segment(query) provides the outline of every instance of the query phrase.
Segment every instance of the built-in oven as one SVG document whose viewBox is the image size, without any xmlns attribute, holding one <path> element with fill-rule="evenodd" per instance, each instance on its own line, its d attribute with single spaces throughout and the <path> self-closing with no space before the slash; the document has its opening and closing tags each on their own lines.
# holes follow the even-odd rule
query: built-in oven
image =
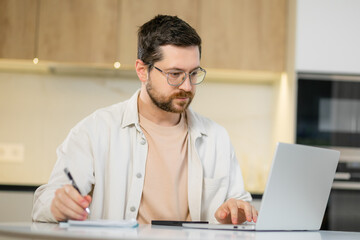
<svg viewBox="0 0 360 240">
<path fill-rule="evenodd" d="M 341 152 L 340 159 L 329 200 L 328 206 L 324 220 L 323 229 L 351 231 L 360 231 L 360 119 L 360 75 L 321 74 L 313 73 L 298 73 L 297 92 L 296 143 L 315 146 L 319 146 L 336 149 Z"/>
</svg>

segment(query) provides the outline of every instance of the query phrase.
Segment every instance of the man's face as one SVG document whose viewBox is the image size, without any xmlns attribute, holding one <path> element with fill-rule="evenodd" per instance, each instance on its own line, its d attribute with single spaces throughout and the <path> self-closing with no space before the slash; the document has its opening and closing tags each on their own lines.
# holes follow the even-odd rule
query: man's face
<svg viewBox="0 0 360 240">
<path fill-rule="evenodd" d="M 195 85 L 191 85 L 190 80 L 188 76 L 182 84 L 178 86 L 172 86 L 167 83 L 166 75 L 157 70 L 153 67 L 148 76 L 148 80 L 146 84 L 146 89 L 151 99 L 156 106 L 165 111 L 176 113 L 182 113 L 188 108 L 195 94 L 196 89 Z M 163 55 L 163 59 L 155 63 L 154 65 L 166 73 L 170 71 L 176 71 L 181 70 L 187 73 L 191 72 L 200 66 L 200 61 L 199 50 L 197 46 L 184 47 L 180 47 L 169 45 L 161 47 Z"/>
</svg>

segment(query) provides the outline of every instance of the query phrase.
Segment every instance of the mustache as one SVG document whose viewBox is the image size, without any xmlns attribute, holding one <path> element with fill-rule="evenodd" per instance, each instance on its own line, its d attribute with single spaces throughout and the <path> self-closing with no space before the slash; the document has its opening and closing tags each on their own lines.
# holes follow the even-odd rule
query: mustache
<svg viewBox="0 0 360 240">
<path fill-rule="evenodd" d="M 193 98 L 193 94 L 192 92 L 188 92 L 182 91 L 177 93 L 176 93 L 171 96 L 172 99 L 177 98 Z"/>
</svg>

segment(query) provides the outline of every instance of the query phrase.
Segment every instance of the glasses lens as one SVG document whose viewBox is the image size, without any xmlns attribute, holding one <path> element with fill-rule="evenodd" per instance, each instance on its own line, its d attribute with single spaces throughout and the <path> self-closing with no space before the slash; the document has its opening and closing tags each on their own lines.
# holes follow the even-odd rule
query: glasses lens
<svg viewBox="0 0 360 240">
<path fill-rule="evenodd" d="M 197 85 L 195 84 L 199 84 L 204 80 L 206 73 L 204 69 L 198 68 L 200 69 L 198 69 L 194 71 L 190 74 L 191 78 L 191 80 L 192 84 Z"/>
<path fill-rule="evenodd" d="M 176 86 L 182 83 L 183 80 L 185 76 L 185 72 L 181 71 L 172 71 L 167 73 L 167 78 L 170 85 L 172 85 Z"/>
<path fill-rule="evenodd" d="M 183 71 L 171 71 L 167 73 L 167 80 L 169 84 L 173 86 L 177 86 L 181 85 L 184 81 L 186 77 L 186 73 Z M 191 84 L 195 85 L 199 84 L 204 80 L 206 73 L 205 69 L 199 68 L 189 74 L 190 80 L 191 80 Z"/>
</svg>

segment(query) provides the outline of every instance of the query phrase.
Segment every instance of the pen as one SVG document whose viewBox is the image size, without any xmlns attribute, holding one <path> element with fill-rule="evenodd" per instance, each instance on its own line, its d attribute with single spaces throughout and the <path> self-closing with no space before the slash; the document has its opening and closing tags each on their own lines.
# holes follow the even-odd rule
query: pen
<svg viewBox="0 0 360 240">
<path fill-rule="evenodd" d="M 73 187 L 81 194 L 81 193 L 71 174 L 69 170 L 66 168 L 65 167 L 64 171 L 67 176 L 71 182 Z M 89 214 L 90 214 L 90 209 L 88 207 L 84 210 Z"/>
</svg>

